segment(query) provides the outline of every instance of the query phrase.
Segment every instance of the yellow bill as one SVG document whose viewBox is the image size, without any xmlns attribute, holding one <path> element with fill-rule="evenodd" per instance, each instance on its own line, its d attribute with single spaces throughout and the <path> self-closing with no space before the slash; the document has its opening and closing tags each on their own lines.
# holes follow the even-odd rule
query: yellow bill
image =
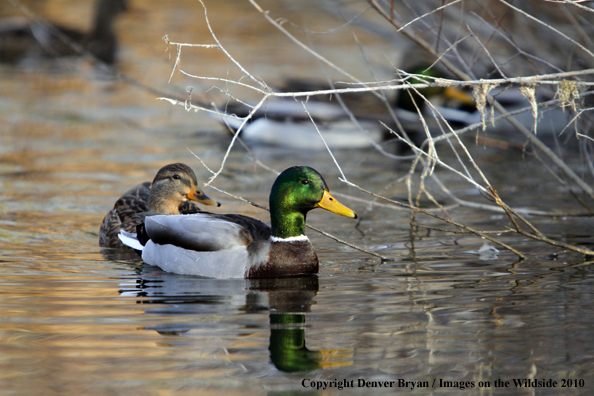
<svg viewBox="0 0 594 396">
<path fill-rule="evenodd" d="M 322 199 L 318 202 L 316 206 L 327 210 L 340 215 L 353 218 L 357 218 L 356 213 L 336 200 L 329 191 L 325 190 Z"/>
<path fill-rule="evenodd" d="M 445 97 L 456 100 L 462 104 L 471 105 L 475 105 L 475 101 L 472 95 L 465 91 L 453 86 L 450 86 L 446 88 L 444 93 Z"/>
</svg>

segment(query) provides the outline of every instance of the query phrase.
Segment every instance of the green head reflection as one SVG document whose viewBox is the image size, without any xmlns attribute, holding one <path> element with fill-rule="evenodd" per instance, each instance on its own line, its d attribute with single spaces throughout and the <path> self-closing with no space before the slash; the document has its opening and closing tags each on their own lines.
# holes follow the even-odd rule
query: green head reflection
<svg viewBox="0 0 594 396">
<path fill-rule="evenodd" d="M 323 350 L 309 350 L 305 344 L 305 314 L 301 313 L 271 313 L 270 318 L 271 332 L 269 348 L 272 362 L 279 370 L 287 372 L 309 371 L 321 368 L 325 368 L 352 365 L 353 354 L 351 349 Z"/>
</svg>

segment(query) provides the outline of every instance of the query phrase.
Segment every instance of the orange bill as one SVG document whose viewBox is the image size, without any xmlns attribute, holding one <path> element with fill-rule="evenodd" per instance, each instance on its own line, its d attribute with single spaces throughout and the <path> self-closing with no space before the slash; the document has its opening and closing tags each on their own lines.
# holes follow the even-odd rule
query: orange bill
<svg viewBox="0 0 594 396">
<path fill-rule="evenodd" d="M 186 196 L 189 200 L 191 200 L 199 202 L 205 205 L 208 205 L 221 206 L 220 202 L 215 201 L 206 195 L 203 191 L 198 188 L 195 187 L 197 186 L 192 185 L 192 187 L 190 191 Z"/>
<path fill-rule="evenodd" d="M 445 97 L 456 100 L 462 104 L 471 105 L 475 105 L 475 101 L 472 95 L 467 92 L 456 87 L 451 86 L 447 87 L 444 93 Z"/>
<path fill-rule="evenodd" d="M 322 199 L 318 202 L 316 206 L 327 210 L 340 215 L 353 218 L 357 218 L 357 214 L 347 207 L 340 203 L 334 198 L 330 192 L 325 190 Z"/>
</svg>

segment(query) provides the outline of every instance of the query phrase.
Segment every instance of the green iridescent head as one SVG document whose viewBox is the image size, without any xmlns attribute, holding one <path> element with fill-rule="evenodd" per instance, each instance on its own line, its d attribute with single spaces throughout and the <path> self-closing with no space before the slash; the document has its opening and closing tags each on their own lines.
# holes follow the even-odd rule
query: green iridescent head
<svg viewBox="0 0 594 396">
<path fill-rule="evenodd" d="M 402 91 L 398 96 L 397 107 L 407 110 L 417 112 L 414 102 L 421 109 L 424 104 L 424 100 L 421 96 L 430 99 L 442 95 L 446 98 L 454 100 L 465 105 L 474 105 L 474 100 L 472 96 L 466 92 L 456 87 L 452 86 L 447 87 L 443 86 L 435 86 L 433 87 L 419 88 L 415 91 L 411 89 L 406 91 Z M 412 77 L 407 81 L 412 84 L 434 83 L 436 78 L 443 78 L 443 75 L 435 69 L 429 69 L 425 66 L 420 66 L 412 69 L 411 74 L 415 74 L 418 77 Z"/>
<path fill-rule="evenodd" d="M 304 235 L 305 220 L 307 212 L 312 209 L 319 207 L 347 217 L 356 218 L 356 214 L 352 210 L 341 204 L 332 196 L 323 177 L 313 168 L 304 166 L 296 166 L 287 169 L 278 176 L 273 186 L 270 194 L 269 203 L 271 213 L 272 235 L 279 238 L 286 238 Z"/>
</svg>

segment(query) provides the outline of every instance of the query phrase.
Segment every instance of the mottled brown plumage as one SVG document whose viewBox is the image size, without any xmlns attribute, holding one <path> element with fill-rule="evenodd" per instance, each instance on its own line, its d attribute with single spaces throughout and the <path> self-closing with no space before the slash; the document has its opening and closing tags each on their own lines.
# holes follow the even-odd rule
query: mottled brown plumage
<svg viewBox="0 0 594 396">
<path fill-rule="evenodd" d="M 136 232 L 137 226 L 142 224 L 147 213 L 169 215 L 199 213 L 200 209 L 195 201 L 208 205 L 221 205 L 212 200 L 196 187 L 198 182 L 194 173 L 191 168 L 184 164 L 178 163 L 168 165 L 160 169 L 152 182 L 144 182 L 132 188 L 116 201 L 112 210 L 107 213 L 100 228 L 99 245 L 105 247 L 125 247 L 118 237 L 120 230 L 124 230 L 128 232 Z"/>
</svg>

